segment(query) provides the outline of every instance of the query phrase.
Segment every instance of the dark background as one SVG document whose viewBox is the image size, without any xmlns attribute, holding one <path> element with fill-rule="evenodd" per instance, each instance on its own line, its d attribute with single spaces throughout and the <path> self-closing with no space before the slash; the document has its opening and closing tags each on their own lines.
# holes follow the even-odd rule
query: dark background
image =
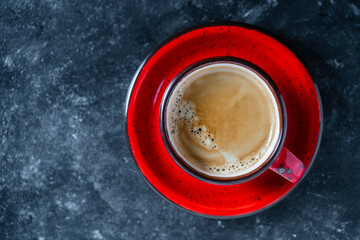
<svg viewBox="0 0 360 240">
<path fill-rule="evenodd" d="M 321 0 L 317 1 L 282 1 L 278 0 L 256 1 L 129 1 L 1 0 L 0 7 L 0 239 L 34 239 L 38 240 L 57 239 L 360 239 L 360 128 L 360 40 L 360 4 L 356 1 Z M 125 95 L 132 76 L 145 56 L 163 40 L 178 31 L 196 24 L 224 20 L 238 21 L 258 25 L 278 35 L 297 51 L 320 89 L 324 108 L 324 133 L 320 151 L 312 169 L 302 183 L 290 196 L 274 207 L 254 216 L 240 219 L 219 221 L 191 215 L 171 205 L 154 193 L 136 170 L 125 143 L 123 117 Z"/>
</svg>

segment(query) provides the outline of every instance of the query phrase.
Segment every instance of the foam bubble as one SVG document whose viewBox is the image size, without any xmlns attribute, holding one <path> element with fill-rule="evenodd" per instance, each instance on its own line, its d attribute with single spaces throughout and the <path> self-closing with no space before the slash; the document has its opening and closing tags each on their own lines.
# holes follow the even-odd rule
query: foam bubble
<svg viewBox="0 0 360 240">
<path fill-rule="evenodd" d="M 213 166 L 208 168 L 209 171 L 213 173 L 219 174 L 219 172 L 226 175 L 227 174 L 235 174 L 239 172 L 247 169 L 251 167 L 257 162 L 261 159 L 261 155 L 265 150 L 264 148 L 263 151 L 256 156 L 257 157 L 247 158 L 239 160 L 239 158 L 232 154 L 224 151 L 219 150 L 219 152 L 223 155 L 226 160 L 226 163 L 218 166 Z"/>
<path fill-rule="evenodd" d="M 176 136 L 178 129 L 179 125 L 182 125 L 196 140 L 198 144 L 200 144 L 207 149 L 216 149 L 217 147 L 214 138 L 214 134 L 210 130 L 210 128 L 206 125 L 199 123 L 199 118 L 196 114 L 196 107 L 194 103 L 190 101 L 175 101 L 171 107 L 172 110 L 170 114 L 170 118 L 171 133 Z M 176 99 L 181 97 L 179 95 Z"/>
</svg>

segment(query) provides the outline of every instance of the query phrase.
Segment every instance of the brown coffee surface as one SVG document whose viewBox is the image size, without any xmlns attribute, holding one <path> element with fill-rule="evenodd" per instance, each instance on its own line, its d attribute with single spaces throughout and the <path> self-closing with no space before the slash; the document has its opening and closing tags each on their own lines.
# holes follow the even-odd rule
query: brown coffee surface
<svg viewBox="0 0 360 240">
<path fill-rule="evenodd" d="M 191 167 L 209 176 L 232 177 L 242 175 L 251 171 L 267 160 L 274 148 L 278 139 L 280 126 L 279 111 L 276 100 L 270 89 L 260 77 L 250 70 L 236 64 L 224 63 L 218 63 L 199 68 L 188 75 L 177 85 L 171 94 L 166 113 L 166 124 L 171 145 L 177 154 Z"/>
</svg>

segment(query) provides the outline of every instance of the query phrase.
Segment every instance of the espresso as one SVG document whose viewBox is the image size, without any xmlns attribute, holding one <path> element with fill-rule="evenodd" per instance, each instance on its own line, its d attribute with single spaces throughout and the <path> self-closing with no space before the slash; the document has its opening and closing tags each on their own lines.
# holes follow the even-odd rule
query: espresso
<svg viewBox="0 0 360 240">
<path fill-rule="evenodd" d="M 168 138 L 173 149 L 182 161 L 197 172 L 210 177 L 230 178 L 237 177 L 251 173 L 268 160 L 276 147 L 280 136 L 280 113 L 278 101 L 272 90 L 264 80 L 249 68 L 233 63 L 213 63 L 199 67 L 188 74 L 175 86 L 169 97 L 165 113 L 165 122 Z"/>
</svg>

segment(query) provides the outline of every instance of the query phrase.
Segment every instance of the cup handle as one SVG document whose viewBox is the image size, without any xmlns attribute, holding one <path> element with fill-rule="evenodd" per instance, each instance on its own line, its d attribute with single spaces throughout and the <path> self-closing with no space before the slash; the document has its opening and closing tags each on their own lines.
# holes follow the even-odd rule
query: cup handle
<svg viewBox="0 0 360 240">
<path fill-rule="evenodd" d="M 302 176 L 304 174 L 305 168 L 304 164 L 293 154 L 286 148 L 284 147 L 281 151 L 277 159 L 276 160 L 270 167 L 271 170 L 280 175 L 289 181 L 293 183 L 296 183 Z"/>
</svg>

